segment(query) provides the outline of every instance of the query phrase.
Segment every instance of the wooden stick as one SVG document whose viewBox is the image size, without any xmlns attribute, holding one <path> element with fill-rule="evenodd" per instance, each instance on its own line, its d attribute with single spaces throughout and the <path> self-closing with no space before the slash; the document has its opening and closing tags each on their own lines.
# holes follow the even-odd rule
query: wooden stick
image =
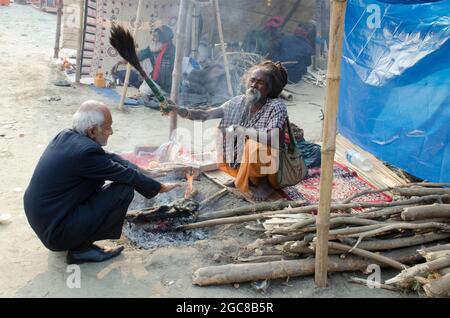
<svg viewBox="0 0 450 318">
<path fill-rule="evenodd" d="M 351 277 L 349 280 L 349 282 L 367 286 L 367 287 L 372 286 L 374 286 L 371 288 L 381 288 L 393 291 L 399 291 L 399 289 L 393 286 L 385 284 L 375 282 L 360 278 L 355 277 Z"/>
<path fill-rule="evenodd" d="M 427 219 L 430 218 L 450 217 L 450 204 L 432 204 L 434 205 L 417 206 L 413 207 L 405 208 L 401 214 L 401 218 L 406 221 Z"/>
<path fill-rule="evenodd" d="M 450 248 L 450 244 L 444 244 L 440 245 L 437 245 L 432 247 L 424 248 L 417 251 L 422 255 L 423 255 L 430 252 L 440 251 L 445 250 L 449 250 Z"/>
<path fill-rule="evenodd" d="M 81 72 L 81 60 L 83 47 L 84 19 L 83 21 L 85 0 L 80 0 L 79 5 L 79 17 L 80 21 L 79 22 L 78 43 L 77 51 L 76 64 L 76 74 L 75 83 L 80 86 Z"/>
<path fill-rule="evenodd" d="M 315 271 L 315 259 L 311 259 L 293 260 L 279 261 L 263 263 L 237 264 L 233 264 L 200 268 L 194 271 L 192 278 L 193 284 L 202 286 L 244 282 L 268 279 L 274 279 L 312 275 Z M 344 259 L 337 256 L 333 256 L 329 258 L 328 267 L 328 272 L 358 271 L 362 271 L 366 269 L 368 265 L 372 264 L 374 260 L 366 260 L 356 256 L 350 256 Z M 401 263 L 409 263 L 416 260 L 419 255 L 413 248 L 409 248 L 385 253 L 384 256 L 395 260 Z M 384 263 L 379 265 L 383 267 Z"/>
<path fill-rule="evenodd" d="M 127 62 L 126 72 L 123 86 L 121 96 L 118 107 L 119 110 L 123 110 L 123 108 L 126 97 L 129 84 L 129 81 L 131 73 L 131 64 Z M 138 5 L 136 16 L 135 27 L 133 31 L 133 37 L 135 40 L 137 32 L 137 31 L 141 18 L 141 14 L 142 0 L 139 0 Z"/>
<path fill-rule="evenodd" d="M 233 90 L 231 82 L 231 78 L 230 73 L 228 60 L 225 47 L 224 38 L 221 19 L 219 0 L 214 0 L 214 10 L 216 15 L 218 30 L 223 57 L 224 61 L 224 65 L 226 77 L 227 82 L 228 92 L 230 96 L 233 96 Z"/>
<path fill-rule="evenodd" d="M 350 216 L 344 216 L 340 217 L 335 217 L 331 218 L 330 222 L 330 226 L 333 225 L 351 224 L 356 225 L 367 225 L 380 224 L 381 222 L 379 221 L 371 220 Z M 312 225 L 316 223 L 317 218 L 310 218 L 312 219 L 302 221 L 294 224 L 295 225 L 289 226 L 286 230 L 286 232 L 292 232 L 297 230 L 308 225 Z"/>
<path fill-rule="evenodd" d="M 280 97 L 287 101 L 293 101 L 293 95 L 289 93 L 284 90 L 283 90 L 280 95 Z"/>
<path fill-rule="evenodd" d="M 446 297 L 450 297 L 450 273 L 442 277 L 432 281 L 424 285 L 423 288 L 425 292 L 428 297 L 439 297 L 441 298 Z"/>
<path fill-rule="evenodd" d="M 266 239 L 258 239 L 254 242 L 247 245 L 247 250 L 253 250 L 262 246 L 267 245 L 273 245 L 283 243 L 289 241 L 294 241 L 303 239 L 304 235 L 305 234 L 301 233 L 299 234 L 290 235 L 284 236 L 274 237 Z"/>
<path fill-rule="evenodd" d="M 417 234 L 411 237 L 405 237 L 393 239 L 389 239 L 372 241 L 366 241 L 362 242 L 357 246 L 361 249 L 372 251 L 377 251 L 394 249 L 403 247 L 414 246 L 427 243 L 441 240 L 446 239 L 450 237 L 450 233 L 427 233 L 425 234 Z M 350 245 L 354 245 L 356 240 L 343 239 L 346 244 Z"/>
<path fill-rule="evenodd" d="M 364 257 L 372 259 L 378 263 L 382 263 L 388 266 L 401 270 L 408 268 L 408 266 L 396 261 L 381 255 L 377 254 L 361 249 L 357 248 L 353 248 L 350 246 L 342 244 L 335 242 L 329 242 L 328 245 L 329 248 L 335 249 L 347 252 Z"/>
<path fill-rule="evenodd" d="M 450 194 L 450 189 L 446 188 L 407 188 L 401 187 L 403 188 L 394 188 L 393 191 L 396 194 L 409 197 L 412 196 L 422 196 L 436 194 Z"/>
<path fill-rule="evenodd" d="M 282 255 L 264 255 L 260 256 L 254 256 L 246 258 L 237 258 L 237 262 L 244 263 L 259 263 L 263 262 L 280 261 L 284 258 L 283 257 Z"/>
<path fill-rule="evenodd" d="M 292 208 L 304 206 L 308 202 L 302 201 L 278 201 L 274 202 L 269 202 L 253 204 L 249 206 L 240 207 L 232 209 L 227 209 L 213 212 L 205 213 L 199 216 L 199 220 L 208 220 L 240 215 L 249 214 L 261 211 L 273 211 L 282 210 L 290 206 Z"/>
<path fill-rule="evenodd" d="M 179 12 L 178 15 L 176 37 L 176 50 L 175 55 L 174 66 L 172 76 L 172 82 L 170 96 L 170 98 L 176 105 L 179 101 L 179 87 L 181 80 L 182 64 L 185 39 L 184 30 L 186 26 L 187 17 L 186 12 L 189 4 L 187 0 L 180 0 Z M 172 138 L 172 134 L 173 134 L 177 127 L 177 114 L 171 111 L 170 116 L 170 127 L 169 138 Z"/>
<path fill-rule="evenodd" d="M 315 10 L 316 31 L 315 38 L 316 38 L 315 45 L 315 53 L 313 61 L 313 68 L 314 70 L 318 70 L 319 66 L 319 58 L 320 60 L 322 54 L 321 53 L 322 40 L 323 8 L 323 0 L 318 0 L 320 1 L 316 1 Z"/>
<path fill-rule="evenodd" d="M 291 18 L 298 8 L 300 4 L 301 0 L 297 0 L 293 5 L 292 7 L 285 18 L 283 23 L 280 27 L 279 30 L 282 31 Z"/>
<path fill-rule="evenodd" d="M 260 213 L 257 214 L 223 218 L 198 222 L 180 226 L 179 229 L 189 229 L 213 226 L 217 225 L 226 224 L 241 223 L 260 219 L 264 219 L 280 213 L 288 214 L 301 213 L 308 213 L 317 209 L 319 205 L 309 205 L 311 206 L 299 207 L 290 209 L 273 211 Z M 424 197 L 398 201 L 388 202 L 365 202 L 342 204 L 335 204 L 331 205 L 331 210 L 343 210 L 352 208 L 371 207 L 389 207 L 399 205 L 408 205 L 440 198 L 445 197 L 450 197 L 447 195 L 432 195 Z"/>
<path fill-rule="evenodd" d="M 369 219 L 373 219 L 391 216 L 397 214 L 401 213 L 404 209 L 404 208 L 405 207 L 402 206 L 398 207 L 391 207 L 375 211 L 358 213 L 359 214 L 355 214 L 355 217 L 365 218 Z"/>
<path fill-rule="evenodd" d="M 228 193 L 228 190 L 225 188 L 220 190 L 214 194 L 206 198 L 201 202 L 200 201 L 200 206 L 203 207 L 214 202 Z M 201 215 L 198 217 L 200 218 L 203 216 Z"/>
<path fill-rule="evenodd" d="M 62 13 L 63 3 L 62 1 L 58 4 L 57 13 L 56 33 L 55 37 L 54 56 L 53 56 L 55 59 L 58 58 L 59 54 L 60 43 L 61 27 L 61 19 Z"/>
<path fill-rule="evenodd" d="M 445 231 L 450 231 L 450 226 L 446 224 L 441 223 L 431 222 L 419 224 L 400 222 L 401 223 L 390 224 L 374 230 L 366 232 L 354 234 L 348 234 L 344 236 L 349 237 L 357 237 L 362 238 L 375 236 L 382 233 L 394 230 L 399 230 L 410 229 L 414 230 L 425 229 L 429 229 L 433 228 L 438 229 Z"/>
<path fill-rule="evenodd" d="M 198 34 L 199 30 L 199 26 L 200 8 L 197 8 L 197 4 L 195 1 L 193 4 L 192 20 L 192 24 L 191 45 L 191 56 L 196 59 L 197 59 L 198 53 L 199 41 Z"/>
<path fill-rule="evenodd" d="M 427 260 L 425 261 L 433 261 L 443 257 L 450 257 L 450 250 L 441 250 L 443 251 L 438 251 L 428 252 L 424 254 L 420 254 Z"/>
<path fill-rule="evenodd" d="M 191 50 L 192 32 L 193 14 L 193 10 L 194 4 L 192 1 L 189 1 L 187 10 L 185 13 L 187 17 L 186 18 L 186 24 L 184 30 L 185 42 L 183 54 L 184 57 L 189 57 L 190 55 Z"/>
<path fill-rule="evenodd" d="M 430 272 L 434 271 L 450 266 L 450 257 L 444 257 L 436 260 L 420 264 L 404 270 L 399 274 L 393 278 L 390 279 L 385 282 L 387 284 L 398 284 L 403 286 L 408 285 L 410 280 L 411 280 L 416 276 L 422 276 Z"/>
<path fill-rule="evenodd" d="M 211 181 L 216 184 L 223 188 L 228 190 L 228 192 L 232 193 L 232 194 L 245 199 L 246 201 L 250 203 L 255 204 L 255 201 L 254 201 L 247 196 L 244 196 L 236 189 L 224 186 L 224 185 L 215 178 L 211 177 L 206 173 L 203 173 L 204 176 Z"/>
<path fill-rule="evenodd" d="M 382 192 L 387 192 L 397 188 L 404 188 L 413 186 L 430 187 L 446 187 L 450 186 L 450 184 L 446 183 L 411 183 L 407 184 L 403 184 L 403 185 L 387 187 L 379 189 L 362 191 L 363 192 L 356 193 L 350 197 L 340 202 L 343 203 L 348 203 L 355 199 L 356 198 L 369 194 L 374 194 Z M 439 194 L 437 193 L 432 193 L 435 194 Z"/>
</svg>

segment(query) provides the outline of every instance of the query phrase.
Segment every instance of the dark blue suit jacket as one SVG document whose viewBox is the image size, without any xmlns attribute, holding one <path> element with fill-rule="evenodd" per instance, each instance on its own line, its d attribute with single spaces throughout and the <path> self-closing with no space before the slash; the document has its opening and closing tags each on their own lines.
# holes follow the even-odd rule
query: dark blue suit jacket
<svg viewBox="0 0 450 318">
<path fill-rule="evenodd" d="M 67 216 L 75 211 L 78 206 L 84 202 L 104 185 L 106 180 L 129 185 L 144 196 L 150 198 L 158 194 L 161 187 L 160 183 L 146 176 L 132 167 L 135 166 L 113 154 L 106 153 L 101 146 L 88 137 L 77 133 L 71 130 L 63 130 L 49 144 L 39 161 L 24 196 L 24 207 L 26 215 L 31 226 L 45 246 L 50 246 L 55 232 Z"/>
</svg>

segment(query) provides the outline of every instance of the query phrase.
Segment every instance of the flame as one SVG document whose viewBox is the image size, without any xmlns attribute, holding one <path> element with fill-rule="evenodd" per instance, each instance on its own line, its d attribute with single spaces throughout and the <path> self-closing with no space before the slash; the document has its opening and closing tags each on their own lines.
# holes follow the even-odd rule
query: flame
<svg viewBox="0 0 450 318">
<path fill-rule="evenodd" d="M 148 163 L 147 169 L 154 169 L 160 166 L 160 162 L 157 160 L 149 160 Z"/>
<path fill-rule="evenodd" d="M 187 185 L 184 196 L 185 199 L 188 199 L 190 195 L 193 191 L 193 178 L 194 176 L 192 171 L 186 174 L 187 184 Z"/>
</svg>

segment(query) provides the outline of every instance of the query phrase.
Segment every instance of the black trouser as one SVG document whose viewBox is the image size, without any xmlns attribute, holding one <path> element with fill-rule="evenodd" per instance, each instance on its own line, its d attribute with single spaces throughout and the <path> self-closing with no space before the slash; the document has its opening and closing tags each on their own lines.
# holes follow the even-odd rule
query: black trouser
<svg viewBox="0 0 450 318">
<path fill-rule="evenodd" d="M 50 250 L 66 250 L 81 249 L 89 246 L 95 241 L 107 239 L 116 239 L 120 238 L 125 217 L 128 207 L 134 196 L 134 189 L 130 186 L 116 183 L 112 183 L 103 187 L 93 195 L 84 203 L 77 208 L 71 215 L 64 220 L 56 240 L 52 240 L 55 246 L 50 246 Z"/>
</svg>

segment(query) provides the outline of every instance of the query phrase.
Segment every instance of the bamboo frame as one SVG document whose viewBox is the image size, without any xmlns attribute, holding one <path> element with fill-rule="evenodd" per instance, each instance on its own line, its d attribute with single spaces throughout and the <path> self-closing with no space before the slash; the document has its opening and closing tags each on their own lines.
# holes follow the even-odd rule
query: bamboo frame
<svg viewBox="0 0 450 318">
<path fill-rule="evenodd" d="M 340 77 L 340 68 L 346 4 L 346 0 L 331 0 L 331 6 L 330 31 L 329 35 L 330 43 L 330 48 L 328 58 L 327 85 L 327 91 L 325 100 L 325 104 L 323 136 L 322 157 L 318 215 L 316 224 L 317 228 L 317 245 L 315 263 L 315 280 L 317 287 L 324 288 L 327 284 L 328 258 L 328 241 L 330 221 L 330 212 L 333 172 L 336 138 L 336 119 L 337 115 Z"/>
<path fill-rule="evenodd" d="M 192 19 L 192 25 L 191 30 L 192 28 L 191 41 L 191 56 L 196 59 L 198 55 L 199 37 L 198 38 L 199 21 L 199 17 L 200 11 L 198 7 L 197 8 L 197 4 L 194 0 L 193 4 Z"/>
<path fill-rule="evenodd" d="M 76 66 L 77 66 L 76 70 L 76 74 L 75 83 L 80 86 L 81 72 L 81 61 L 82 51 L 83 39 L 84 27 L 83 29 L 84 23 L 84 19 L 83 21 L 84 13 L 84 8 L 85 0 L 80 0 L 79 11 L 80 9 L 79 15 L 79 19 L 80 19 L 79 23 L 78 44 L 76 62 Z"/>
<path fill-rule="evenodd" d="M 63 1 L 59 2 L 57 12 L 57 20 L 56 31 L 55 40 L 54 55 L 53 57 L 58 59 L 60 47 L 61 25 L 61 19 L 62 15 Z"/>
<path fill-rule="evenodd" d="M 223 57 L 224 61 L 224 65 L 226 77 L 228 92 L 230 96 L 233 96 L 233 90 L 231 82 L 231 78 L 230 73 L 228 60 L 226 52 L 225 44 L 224 39 L 222 24 L 220 11 L 219 0 L 214 0 L 214 10 L 216 15 L 218 30 Z"/>
<path fill-rule="evenodd" d="M 186 25 L 187 20 L 187 16 L 185 13 L 188 8 L 188 0 L 180 0 L 179 14 L 177 22 L 176 43 L 176 50 L 174 63 L 174 67 L 172 75 L 172 84 L 171 89 L 170 100 L 177 104 L 179 97 L 179 87 L 181 79 L 182 65 L 183 56 L 185 40 L 185 34 L 184 29 Z M 170 115 L 170 133 L 169 138 L 171 138 L 173 133 L 177 127 L 177 114 L 171 111 Z"/>
<path fill-rule="evenodd" d="M 193 19 L 192 19 L 194 4 L 192 1 L 189 1 L 188 8 L 186 13 L 187 19 L 186 18 L 185 35 L 185 44 L 183 50 L 183 56 L 189 56 L 190 54 L 191 49 L 192 33 L 192 29 Z"/>
<path fill-rule="evenodd" d="M 123 110 L 123 108 L 128 88 L 131 71 L 131 64 L 127 62 L 127 65 L 125 77 L 120 101 L 118 107 L 119 110 Z M 139 0 L 138 5 L 136 16 L 135 27 L 133 31 L 133 38 L 136 38 L 137 31 L 141 17 L 142 0 Z"/>
</svg>

